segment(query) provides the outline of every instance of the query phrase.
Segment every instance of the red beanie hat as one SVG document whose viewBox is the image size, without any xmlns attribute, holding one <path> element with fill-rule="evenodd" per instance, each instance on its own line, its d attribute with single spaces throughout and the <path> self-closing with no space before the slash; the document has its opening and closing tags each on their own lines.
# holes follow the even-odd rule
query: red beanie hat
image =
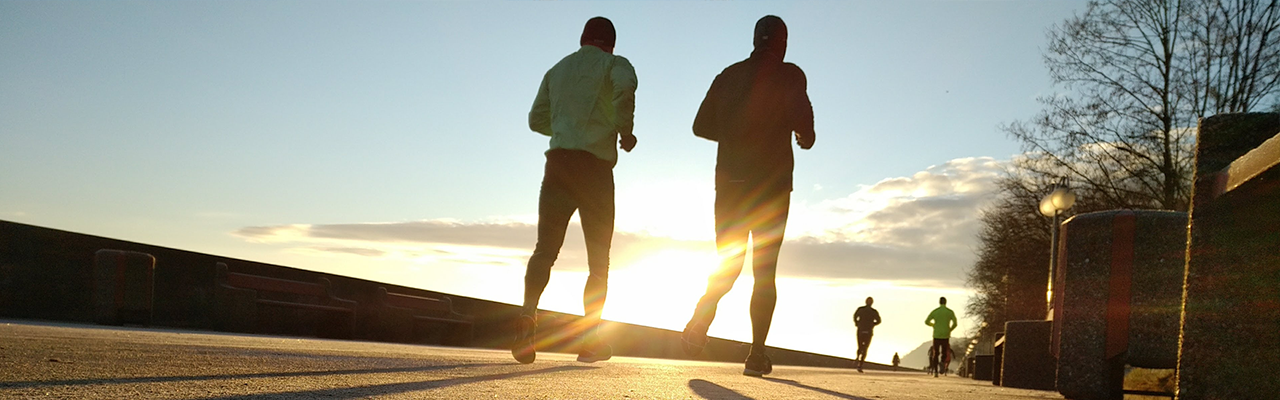
<svg viewBox="0 0 1280 400">
<path fill-rule="evenodd" d="M 593 45 L 608 48 L 614 48 L 616 40 L 616 31 L 611 21 L 604 17 L 594 17 L 587 21 L 580 40 L 580 45 Z"/>
</svg>

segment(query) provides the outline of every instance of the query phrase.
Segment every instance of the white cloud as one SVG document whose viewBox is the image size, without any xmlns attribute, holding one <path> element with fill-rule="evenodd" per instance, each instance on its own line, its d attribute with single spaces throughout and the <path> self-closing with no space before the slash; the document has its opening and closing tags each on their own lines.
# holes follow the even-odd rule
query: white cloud
<svg viewBox="0 0 1280 400">
<path fill-rule="evenodd" d="M 919 238 L 953 237 L 954 228 L 976 218 L 978 209 L 990 200 L 995 190 L 993 181 L 1002 171 L 1002 163 L 989 157 L 958 159 L 930 167 L 909 177 L 888 178 L 842 198 L 824 201 L 812 206 L 792 210 L 793 222 L 789 228 L 798 236 L 810 236 L 822 241 L 854 241 L 890 245 L 919 243 Z"/>
<path fill-rule="evenodd" d="M 979 211 L 995 194 L 994 179 L 1002 172 L 1002 163 L 988 157 L 958 159 L 930 167 L 911 176 L 884 179 L 847 196 L 810 205 L 794 204 L 779 267 L 780 276 L 827 280 L 884 280 L 909 285 L 936 287 L 958 287 L 963 285 L 963 272 L 972 263 L 974 238 L 979 228 Z M 430 220 L 410 222 L 259 226 L 242 228 L 233 234 L 246 240 L 297 245 L 297 251 L 381 258 L 404 258 L 427 262 L 436 261 L 523 266 L 536 241 L 536 225 L 509 219 L 497 222 L 465 222 L 453 220 Z M 647 230 L 615 232 L 611 256 L 612 266 L 621 270 L 656 253 L 672 250 L 695 253 L 714 253 L 714 242 L 705 238 L 660 236 Z M 585 270 L 586 258 L 580 226 L 576 222 L 569 227 L 557 266 L 569 270 Z"/>
<path fill-rule="evenodd" d="M 972 264 L 975 236 L 980 226 L 978 219 L 981 209 L 995 196 L 994 180 L 1003 172 L 1002 162 L 989 157 L 955 159 L 940 165 L 932 166 L 909 177 L 888 178 L 841 198 L 824 201 L 809 207 L 793 207 L 790 240 L 784 245 L 781 268 L 793 268 L 780 274 L 810 277 L 900 281 L 929 286 L 963 286 L 963 271 Z"/>
</svg>

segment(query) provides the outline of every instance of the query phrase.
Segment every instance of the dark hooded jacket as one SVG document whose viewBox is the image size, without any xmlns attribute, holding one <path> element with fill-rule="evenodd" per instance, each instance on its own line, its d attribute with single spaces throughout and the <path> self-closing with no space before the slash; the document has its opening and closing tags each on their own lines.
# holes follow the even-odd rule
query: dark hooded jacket
<svg viewBox="0 0 1280 400">
<path fill-rule="evenodd" d="M 721 189 L 726 184 L 747 184 L 762 190 L 791 190 L 794 161 L 791 143 L 794 132 L 809 143 L 813 142 L 814 135 L 812 106 L 807 95 L 806 78 L 802 70 L 794 64 L 783 62 L 782 55 L 758 47 L 749 58 L 726 68 L 715 78 L 700 107 L 693 125 L 694 135 L 718 142 L 716 174 L 716 188 Z"/>
</svg>

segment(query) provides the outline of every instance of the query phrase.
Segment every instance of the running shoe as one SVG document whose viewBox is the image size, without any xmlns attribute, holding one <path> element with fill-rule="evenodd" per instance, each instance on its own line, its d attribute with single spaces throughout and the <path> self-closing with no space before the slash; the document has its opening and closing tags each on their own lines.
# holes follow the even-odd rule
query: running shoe
<svg viewBox="0 0 1280 400">
<path fill-rule="evenodd" d="M 517 327 L 515 337 L 511 351 L 513 356 L 518 362 L 526 364 L 533 363 L 536 357 L 536 348 L 533 340 L 536 332 L 536 322 L 532 316 L 522 315 L 517 322 Z"/>
<path fill-rule="evenodd" d="M 707 333 L 708 328 L 706 325 L 694 323 L 694 321 L 690 321 L 681 335 L 683 350 L 689 357 L 696 356 L 702 352 L 709 340 Z"/>
<path fill-rule="evenodd" d="M 743 372 L 744 375 L 758 377 L 768 374 L 772 372 L 772 362 L 766 355 L 753 353 L 747 358 Z"/>
<path fill-rule="evenodd" d="M 609 360 L 613 354 L 611 346 L 602 342 L 598 337 L 588 339 L 584 340 L 580 349 L 577 361 L 586 363 L 590 363 Z"/>
</svg>

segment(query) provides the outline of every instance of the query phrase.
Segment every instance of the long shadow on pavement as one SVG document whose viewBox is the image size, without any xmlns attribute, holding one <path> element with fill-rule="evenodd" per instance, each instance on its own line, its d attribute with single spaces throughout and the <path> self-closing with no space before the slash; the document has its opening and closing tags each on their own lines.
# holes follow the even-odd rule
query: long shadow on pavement
<svg viewBox="0 0 1280 400">
<path fill-rule="evenodd" d="M 352 387 L 296 391 L 210 398 L 205 400 L 236 400 L 270 398 L 313 398 L 344 399 L 367 398 L 371 396 L 386 395 L 436 389 L 444 387 L 491 380 L 499 380 L 526 376 L 559 372 L 595 369 L 600 367 L 576 366 L 562 366 L 536 370 L 468 377 L 429 381 L 394 383 Z"/>
<path fill-rule="evenodd" d="M 120 378 L 98 379 L 86 379 L 51 381 L 0 382 L 0 388 L 18 388 L 56 386 L 150 383 L 157 383 L 187 381 L 203 381 L 233 379 L 274 378 L 339 375 L 431 371 L 501 365 L 509 365 L 509 363 L 483 363 L 479 364 L 462 364 L 419 367 L 381 368 L 341 370 L 307 371 L 267 373 L 210 375 Z"/>
<path fill-rule="evenodd" d="M 696 394 L 704 399 L 711 400 L 731 399 L 754 400 L 751 398 L 743 395 L 732 390 L 708 381 L 700 379 L 694 379 L 689 381 L 688 385 Z"/>
<path fill-rule="evenodd" d="M 805 385 L 793 380 L 765 377 L 763 379 L 768 381 L 780 383 L 817 392 L 844 399 L 853 400 L 871 400 L 866 398 L 842 393 L 826 389 Z"/>
</svg>

